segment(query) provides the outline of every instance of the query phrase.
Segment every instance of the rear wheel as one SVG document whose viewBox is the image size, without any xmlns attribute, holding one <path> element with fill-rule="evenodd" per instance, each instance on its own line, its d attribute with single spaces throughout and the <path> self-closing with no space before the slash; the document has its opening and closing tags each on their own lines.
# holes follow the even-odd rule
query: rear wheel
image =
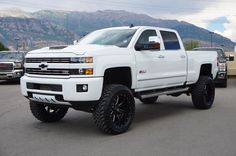
<svg viewBox="0 0 236 156">
<path fill-rule="evenodd" d="M 45 104 L 39 103 L 32 101 L 30 101 L 30 107 L 31 111 L 35 118 L 43 122 L 56 122 L 60 120 L 64 117 L 68 110 L 68 107 L 49 106 Z"/>
<path fill-rule="evenodd" d="M 141 102 L 145 104 L 152 104 L 156 102 L 158 98 L 158 96 L 149 98 L 141 99 L 140 100 Z"/>
<path fill-rule="evenodd" d="M 213 80 L 210 77 L 206 76 L 200 76 L 198 82 L 191 88 L 192 100 L 195 107 L 199 109 L 207 109 L 211 108 L 212 105 L 214 100 L 215 94 L 215 88 Z"/>
<path fill-rule="evenodd" d="M 121 85 L 108 85 L 104 87 L 103 93 L 99 103 L 96 108 L 93 115 L 96 126 L 102 131 L 109 134 L 119 134 L 124 132 L 128 130 L 132 122 L 134 116 L 135 110 L 135 105 L 134 98 L 131 91 L 125 86 Z"/>
</svg>

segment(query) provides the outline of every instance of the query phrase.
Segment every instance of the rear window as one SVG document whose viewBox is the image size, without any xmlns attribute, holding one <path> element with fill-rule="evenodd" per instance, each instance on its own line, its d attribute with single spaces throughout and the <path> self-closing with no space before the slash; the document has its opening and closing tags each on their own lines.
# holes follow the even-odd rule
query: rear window
<svg viewBox="0 0 236 156">
<path fill-rule="evenodd" d="M 160 31 L 164 44 L 166 50 L 176 50 L 180 49 L 180 45 L 177 37 L 175 33 L 173 32 L 164 31 Z"/>
</svg>

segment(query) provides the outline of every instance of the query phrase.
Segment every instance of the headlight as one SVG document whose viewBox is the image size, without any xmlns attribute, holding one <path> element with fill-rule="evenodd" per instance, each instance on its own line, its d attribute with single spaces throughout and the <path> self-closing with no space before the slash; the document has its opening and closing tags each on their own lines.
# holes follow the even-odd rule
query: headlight
<svg viewBox="0 0 236 156">
<path fill-rule="evenodd" d="M 20 63 L 15 63 L 15 64 L 14 68 L 17 69 L 18 69 L 22 68 L 22 64 Z"/>
<path fill-rule="evenodd" d="M 226 63 L 219 63 L 219 71 L 226 71 Z"/>
<path fill-rule="evenodd" d="M 82 68 L 78 69 L 71 69 L 70 72 L 71 75 L 93 75 L 93 68 Z"/>
<path fill-rule="evenodd" d="M 70 60 L 71 63 L 93 63 L 93 57 L 72 57 Z"/>
</svg>

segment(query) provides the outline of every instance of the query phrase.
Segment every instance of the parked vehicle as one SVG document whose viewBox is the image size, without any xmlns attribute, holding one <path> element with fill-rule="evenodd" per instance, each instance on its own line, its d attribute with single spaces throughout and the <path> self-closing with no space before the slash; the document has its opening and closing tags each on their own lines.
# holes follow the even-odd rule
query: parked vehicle
<svg viewBox="0 0 236 156">
<path fill-rule="evenodd" d="M 218 67 L 219 67 L 217 75 L 214 81 L 216 82 L 214 83 L 221 85 L 223 87 L 227 87 L 227 58 L 225 54 L 223 49 L 218 47 L 201 47 L 193 49 L 195 51 L 210 51 L 214 52 L 216 51 L 218 55 Z"/>
<path fill-rule="evenodd" d="M 228 72 L 227 73 L 228 77 L 236 77 L 236 60 L 234 59 L 236 56 L 236 52 L 227 52 L 225 53 L 227 58 L 228 58 L 229 62 L 227 62 L 227 70 Z"/>
<path fill-rule="evenodd" d="M 144 104 L 154 104 L 160 95 L 168 95 L 177 96 L 183 94 L 192 95 L 192 100 L 195 107 L 199 109 L 208 109 L 212 106 L 215 95 L 215 90 L 213 80 L 218 72 L 217 59 L 217 54 L 212 52 L 204 51 L 189 52 L 185 51 L 182 41 L 177 31 L 169 29 L 154 27 L 138 26 L 140 27 L 120 27 L 98 30 L 86 36 L 76 45 L 66 46 L 48 47 L 32 51 L 26 55 L 25 74 L 21 79 L 21 86 L 22 94 L 29 99 L 31 112 L 37 119 L 43 122 L 55 122 L 61 120 L 67 112 L 68 108 L 72 108 L 93 113 L 93 117 L 98 128 L 106 133 L 113 134 L 119 134 L 127 131 L 131 124 L 135 113 L 135 104 L 134 97 L 140 99 Z"/>
<path fill-rule="evenodd" d="M 12 51 L 1 51 L 0 54 L 0 80 L 13 80 L 20 79 L 21 76 L 23 76 L 23 69 L 24 57 L 25 53 L 24 52 Z"/>
</svg>

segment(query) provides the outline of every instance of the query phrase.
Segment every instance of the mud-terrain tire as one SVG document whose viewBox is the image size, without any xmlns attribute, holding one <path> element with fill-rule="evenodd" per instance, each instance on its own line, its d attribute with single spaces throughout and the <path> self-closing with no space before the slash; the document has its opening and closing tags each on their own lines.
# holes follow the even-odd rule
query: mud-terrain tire
<svg viewBox="0 0 236 156">
<path fill-rule="evenodd" d="M 126 132 L 129 128 L 133 120 L 135 112 L 135 103 L 133 95 L 129 88 L 125 86 L 117 84 L 110 84 L 112 85 L 108 85 L 104 86 L 103 92 L 99 102 L 94 111 L 93 116 L 96 126 L 103 132 L 109 134 L 118 134 Z"/>
<path fill-rule="evenodd" d="M 30 101 L 30 109 L 34 117 L 39 120 L 43 122 L 48 122 L 48 123 L 52 122 L 56 122 L 62 119 L 66 114 L 68 110 L 68 107 L 49 106 L 44 104 L 32 101 Z"/>
<path fill-rule="evenodd" d="M 215 95 L 215 86 L 213 81 L 211 77 L 205 76 L 200 76 L 199 79 L 195 85 L 193 85 L 191 89 L 192 101 L 194 105 L 197 109 L 207 109 L 211 108 L 214 101 Z"/>
</svg>

